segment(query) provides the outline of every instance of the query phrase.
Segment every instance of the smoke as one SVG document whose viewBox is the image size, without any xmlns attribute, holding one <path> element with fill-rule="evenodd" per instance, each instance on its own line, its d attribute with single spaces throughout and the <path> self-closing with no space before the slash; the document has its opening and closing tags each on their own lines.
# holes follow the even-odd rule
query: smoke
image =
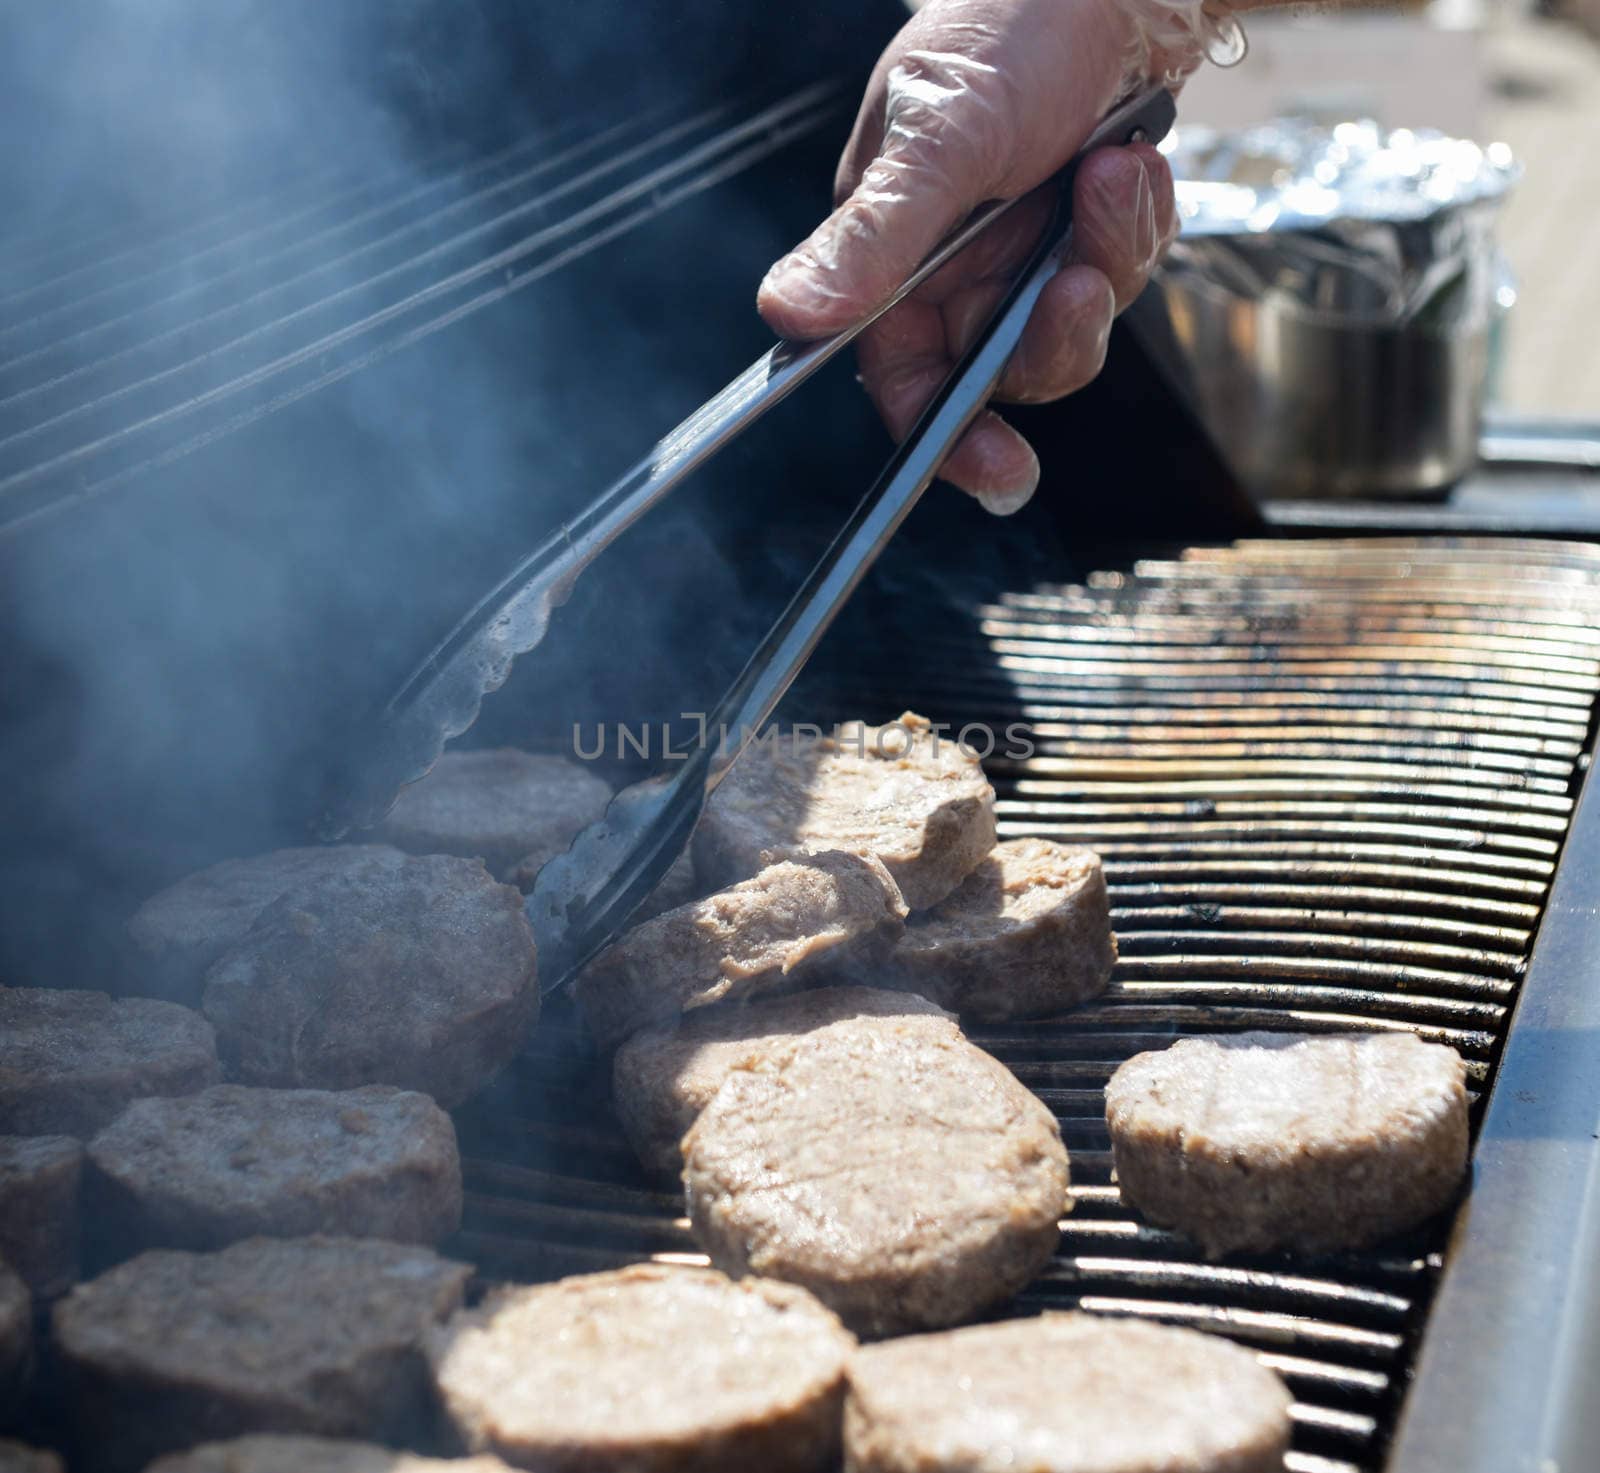
<svg viewBox="0 0 1600 1473">
<path fill-rule="evenodd" d="M 383 334 L 361 336 L 235 393 L 235 381 L 561 219 L 794 85 L 866 65 L 901 16 L 895 3 L 786 8 L 704 3 L 601 5 L 285 0 L 104 0 L 87 6 L 8 6 L 0 52 L 0 188 L 13 224 L 0 244 L 0 517 L 65 492 L 102 489 L 82 505 L 0 537 L 0 760 L 9 776 L 0 816 L 0 975 L 7 981 L 110 986 L 120 918 L 146 894 L 197 864 L 301 839 L 364 714 L 508 566 L 768 343 L 749 305 L 762 271 L 822 210 L 846 119 L 402 351 L 341 377 Z M 559 746 L 575 720 L 642 720 L 713 700 L 821 543 L 828 505 L 859 492 L 884 444 L 842 367 L 825 420 L 842 459 L 793 413 L 640 527 L 581 586 L 538 656 L 488 708 L 475 740 Z M 496 218 L 636 144 L 638 162 L 498 224 Z M 519 175 L 610 128 L 618 139 L 538 180 Z M 725 111 L 678 141 L 667 126 L 712 108 Z M 505 279 L 504 271 L 438 303 L 443 310 Z"/>
</svg>

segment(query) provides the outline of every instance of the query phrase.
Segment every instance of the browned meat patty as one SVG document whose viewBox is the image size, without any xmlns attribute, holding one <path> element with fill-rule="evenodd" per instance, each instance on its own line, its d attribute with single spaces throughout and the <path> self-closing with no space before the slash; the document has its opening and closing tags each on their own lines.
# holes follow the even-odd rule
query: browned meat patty
<svg viewBox="0 0 1600 1473">
<path fill-rule="evenodd" d="M 1107 1118 L 1121 1194 L 1152 1221 L 1178 1229 L 1198 1241 L 1209 1255 L 1283 1248 L 1320 1252 L 1367 1245 L 1420 1222 L 1450 1203 L 1467 1166 L 1468 1127 L 1464 1064 L 1453 1049 L 1404 1034 L 1321 1036 L 1254 1032 L 1225 1037 L 1184 1039 L 1164 1051 L 1140 1054 L 1118 1067 L 1107 1088 Z"/>
<path fill-rule="evenodd" d="M 33 1364 L 32 1300 L 26 1285 L 4 1262 L 0 1260 L 0 1418 L 9 1413 L 21 1399 L 31 1376 Z"/>
<path fill-rule="evenodd" d="M 731 1073 L 684 1139 L 684 1179 L 692 1231 L 715 1265 L 735 1275 L 753 1272 L 806 1286 L 860 1334 L 875 1336 L 955 1324 L 1022 1289 L 1048 1261 L 1058 1241 L 1058 1217 L 1068 1209 L 1068 1163 L 1055 1118 L 1002 1065 L 951 1032 L 941 1017 L 868 1017 L 834 1027 Z"/>
<path fill-rule="evenodd" d="M 63 1473 L 64 1464 L 56 1453 L 32 1447 L 10 1439 L 0 1438 L 0 1473 Z"/>
<path fill-rule="evenodd" d="M 216 1042 L 210 1024 L 197 1013 L 175 1004 L 143 998 L 113 999 L 99 992 L 0 987 L 0 1133 L 89 1137 L 137 1097 L 192 1093 L 218 1080 Z"/>
<path fill-rule="evenodd" d="M 215 1253 L 148 1252 L 74 1289 L 54 1310 L 53 1337 L 71 1401 L 80 1450 L 74 1468 L 134 1471 L 162 1452 L 254 1431 L 304 1432 L 405 1441 L 421 1433 L 429 1396 L 421 1339 L 459 1306 L 470 1269 L 422 1249 L 368 1238 L 251 1239 Z"/>
<path fill-rule="evenodd" d="M 845 1419 L 845 1473 L 1248 1473 L 1281 1473 L 1290 1438 L 1290 1396 L 1284 1384 L 1248 1351 L 1212 1334 L 1078 1313 L 1053 1314 L 864 1347 L 852 1361 Z"/>
<path fill-rule="evenodd" d="M 796 739 L 787 734 L 746 752 L 714 793 L 692 844 L 697 872 L 707 888 L 721 888 L 757 873 L 769 852 L 836 850 L 876 855 L 890 871 L 911 911 L 926 909 L 944 899 L 988 854 L 995 844 L 994 795 L 977 758 L 948 735 L 935 736 L 926 719 L 909 712 L 881 729 L 855 723 L 841 729 L 838 738 Z"/>
<path fill-rule="evenodd" d="M 459 1228 L 462 1202 L 461 1174 L 454 1125 L 428 1096 L 373 1085 L 347 1091 L 278 1090 L 222 1085 L 178 1100 L 148 1099 L 132 1105 L 89 1145 L 89 1201 L 118 1257 L 153 1247 L 212 1248 L 255 1235 L 289 1237 L 320 1232 L 432 1244 Z"/>
<path fill-rule="evenodd" d="M 251 1084 L 338 1089 L 383 1082 L 429 1094 L 448 1109 L 474 1093 L 520 1049 L 538 1014 L 535 948 L 518 891 L 493 881 L 478 861 L 446 856 L 412 857 L 357 875 L 339 875 L 285 894 L 266 908 L 242 939 L 220 957 L 207 974 L 203 1008 L 214 1026 L 229 1079 Z"/>
<path fill-rule="evenodd" d="M 758 1000 L 747 1005 L 707 1009 L 687 1016 L 675 1028 L 643 1030 L 629 1038 L 616 1052 L 613 1069 L 613 1101 L 623 1128 L 641 1161 L 652 1173 L 677 1180 L 684 1165 L 679 1143 L 731 1072 L 826 1029 L 862 1018 L 923 1016 L 935 1020 L 929 1027 L 960 1037 L 955 1020 L 931 1003 L 907 993 L 860 987 L 827 987 Z"/>
<path fill-rule="evenodd" d="M 534 872 L 549 859 L 565 851 L 578 832 L 601 816 L 612 794 L 610 786 L 588 766 L 565 757 L 533 754 L 512 748 L 445 752 L 427 776 L 403 790 L 390 812 L 371 836 L 415 854 L 448 854 L 482 860 L 494 876 L 510 878 L 509 871 L 530 866 Z"/>
<path fill-rule="evenodd" d="M 213 1443 L 157 1459 L 145 1473 L 512 1473 L 500 1459 L 485 1455 L 456 1459 L 438 1459 L 361 1442 L 291 1434 L 254 1434 L 225 1442 Z"/>
<path fill-rule="evenodd" d="M 916 992 L 967 1017 L 987 1021 L 1046 1016 L 1069 1009 L 1105 991 L 1117 955 L 1100 857 L 1088 850 L 1027 838 L 1001 843 L 943 902 L 914 919 L 884 965 L 843 964 L 859 980 Z"/>
<path fill-rule="evenodd" d="M 79 1199 L 83 1149 L 78 1140 L 65 1136 L 0 1137 L 0 1257 L 20 1275 L 35 1296 L 46 1300 L 60 1294 L 77 1278 L 80 1224 Z"/>
<path fill-rule="evenodd" d="M 148 899 L 128 922 L 129 947 L 141 990 L 198 1008 L 207 968 L 242 938 L 263 910 L 287 891 L 341 876 L 367 874 L 393 868 L 403 860 L 399 851 L 384 845 L 342 845 L 283 849 L 247 858 L 224 861 L 190 875 Z"/>
<path fill-rule="evenodd" d="M 883 955 L 904 929 L 905 906 L 885 867 L 872 856 L 830 852 L 799 856 L 770 865 L 752 879 L 644 923 L 600 954 L 578 977 L 577 996 L 590 1029 L 603 1046 L 612 1046 L 637 1029 L 721 1001 L 739 1000 L 782 984 L 823 956 L 846 946 Z"/>
<path fill-rule="evenodd" d="M 462 1313 L 429 1339 L 436 1382 L 449 1414 L 470 1447 L 494 1450 L 513 1463 L 547 1473 L 725 1473 L 821 1473 L 836 1465 L 845 1367 L 855 1342 L 828 1311 L 800 1289 L 754 1279 L 735 1283 L 714 1272 L 653 1266 L 636 1267 L 493 1294 L 480 1308 Z"/>
</svg>

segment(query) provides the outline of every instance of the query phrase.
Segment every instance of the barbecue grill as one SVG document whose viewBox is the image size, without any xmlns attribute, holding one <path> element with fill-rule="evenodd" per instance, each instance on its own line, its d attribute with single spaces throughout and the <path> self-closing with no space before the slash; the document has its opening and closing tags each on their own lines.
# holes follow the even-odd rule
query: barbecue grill
<svg viewBox="0 0 1600 1473">
<path fill-rule="evenodd" d="M 1125 337 L 1114 353 L 1112 395 L 1047 412 L 1046 485 L 1028 513 L 1001 525 L 948 497 L 930 496 L 789 698 L 791 720 L 886 719 L 908 706 L 954 724 L 1029 728 L 1034 754 L 990 759 L 1002 832 L 1086 843 L 1103 854 L 1122 956 L 1107 996 L 1060 1019 L 974 1033 L 1058 1114 L 1073 1159 L 1074 1201 L 1054 1264 L 1007 1312 L 1071 1306 L 1186 1324 L 1238 1338 L 1285 1376 L 1295 1395 L 1293 1473 L 1592 1467 L 1582 1381 L 1595 1344 L 1600 997 L 1591 896 L 1600 816 L 1582 797 L 1600 681 L 1600 531 L 1578 472 L 1488 470 L 1451 502 L 1427 507 L 1279 506 L 1243 537 L 1180 402 L 1141 378 L 1169 416 L 1135 446 L 1210 532 L 1172 546 L 1178 517 L 1113 516 L 1082 488 L 1071 446 L 1097 418 L 1101 477 L 1129 381 L 1150 367 Z M 491 574 L 761 345 L 744 303 L 755 271 L 807 223 L 852 89 L 825 81 L 700 105 L 669 99 L 592 126 L 572 116 L 510 139 L 467 130 L 416 152 L 390 177 L 308 167 L 273 185 L 128 221 L 111 207 L 4 248 L 0 288 L 0 539 L 17 663 L 4 695 L 5 757 L 30 780 L 8 796 L 6 964 L 16 980 L 114 986 L 110 938 L 136 899 L 197 862 L 295 840 L 360 690 L 376 696 Z M 1476 1178 L 1462 1211 L 1371 1251 L 1320 1259 L 1236 1258 L 1214 1264 L 1127 1209 L 1112 1182 L 1101 1089 L 1118 1062 L 1185 1034 L 1258 1028 L 1409 1030 L 1462 1052 L 1475 1098 Z M 567 750 L 574 721 L 662 719 L 712 690 L 807 562 L 805 538 L 860 486 L 883 449 L 846 375 L 835 376 L 619 549 L 474 734 Z M 486 1279 L 541 1279 L 635 1261 L 700 1262 L 677 1199 L 645 1183 L 608 1111 L 608 1071 L 558 1000 L 515 1067 L 459 1116 L 469 1201 L 456 1251 Z M 256 560 L 299 559 L 295 581 L 260 590 Z M 664 603 L 665 569 L 702 586 L 698 604 Z M 235 616 L 220 593 L 244 578 L 258 597 Z M 496 424 L 453 422 L 484 392 Z M 506 431 L 522 403 L 541 406 L 536 427 Z M 522 472 L 542 455 L 551 469 L 527 496 Z M 250 643 L 266 609 L 272 640 Z"/>
</svg>

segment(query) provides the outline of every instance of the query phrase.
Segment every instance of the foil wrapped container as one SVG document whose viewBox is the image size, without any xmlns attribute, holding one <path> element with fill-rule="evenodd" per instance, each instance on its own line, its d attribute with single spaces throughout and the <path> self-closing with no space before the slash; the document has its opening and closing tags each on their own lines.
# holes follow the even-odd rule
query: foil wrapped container
<svg viewBox="0 0 1600 1473">
<path fill-rule="evenodd" d="M 1519 172 L 1509 152 L 1417 129 L 1385 131 L 1369 121 L 1326 126 L 1289 118 L 1239 133 L 1183 128 L 1164 146 L 1175 173 L 1183 233 L 1158 278 L 1200 410 L 1240 476 L 1258 495 L 1288 497 L 1426 495 L 1452 485 L 1476 460 L 1492 330 L 1508 298 L 1494 237 L 1495 214 Z"/>
</svg>

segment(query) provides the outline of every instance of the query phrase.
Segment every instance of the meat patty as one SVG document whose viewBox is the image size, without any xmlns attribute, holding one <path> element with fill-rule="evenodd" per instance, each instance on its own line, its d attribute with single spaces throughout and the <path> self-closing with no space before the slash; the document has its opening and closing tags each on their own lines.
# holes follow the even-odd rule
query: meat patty
<svg viewBox="0 0 1600 1473">
<path fill-rule="evenodd" d="M 288 892 L 266 908 L 241 940 L 221 956 L 207 974 L 203 1009 L 213 1023 L 229 1079 L 250 1084 L 339 1089 L 384 1082 L 427 1093 L 449 1109 L 473 1094 L 519 1050 L 537 1017 L 539 1003 L 533 938 L 517 890 L 494 882 L 478 861 L 437 855 L 407 858 Z"/>
<path fill-rule="evenodd" d="M 987 1021 L 1046 1016 L 1069 1009 L 1105 991 L 1117 955 L 1100 857 L 1089 851 L 1031 837 L 1002 843 L 942 903 L 915 918 L 885 963 L 866 969 L 846 964 L 860 980 L 914 991 L 966 1017 Z"/>
<path fill-rule="evenodd" d="M 1468 1124 L 1464 1065 L 1453 1049 L 1401 1033 L 1324 1036 L 1253 1032 L 1224 1037 L 1184 1039 L 1166 1050 L 1137 1055 L 1118 1068 L 1108 1085 L 1106 1113 L 1120 1188 L 1126 1200 L 1156 1223 L 1178 1229 L 1198 1241 L 1209 1255 L 1285 1248 L 1318 1253 L 1367 1245 L 1416 1224 L 1449 1204 L 1467 1166 Z"/>
<path fill-rule="evenodd" d="M 79 1202 L 83 1147 L 72 1137 L 54 1136 L 0 1137 L 0 1255 L 24 1281 L 35 1296 L 45 1300 L 61 1293 L 78 1277 L 80 1219 Z"/>
<path fill-rule="evenodd" d="M 53 1337 L 73 1408 L 83 1468 L 134 1471 L 162 1452 L 253 1431 L 310 1432 L 333 1436 L 368 1436 L 403 1442 L 421 1432 L 428 1396 L 421 1338 L 459 1306 L 470 1269 L 420 1248 L 370 1239 L 312 1237 L 288 1240 L 258 1237 L 211 1254 L 149 1251 L 76 1288 L 54 1309 Z"/>
<path fill-rule="evenodd" d="M 580 975 L 576 993 L 588 1025 L 602 1046 L 612 1046 L 637 1029 L 719 1001 L 742 999 L 781 984 L 822 956 L 844 947 L 885 955 L 904 928 L 905 905 L 885 866 L 873 857 L 827 851 L 770 864 L 755 877 L 645 923 L 602 952 Z"/>
<path fill-rule="evenodd" d="M 0 1438 L 0 1473 L 63 1473 L 64 1464 L 56 1453 L 32 1447 L 10 1439 Z"/>
<path fill-rule="evenodd" d="M 341 876 L 367 874 L 397 865 L 403 858 L 398 850 L 382 845 L 340 845 L 283 849 L 247 858 L 224 861 L 190 875 L 148 899 L 131 918 L 126 929 L 134 968 L 142 990 L 198 1008 L 207 969 L 226 951 L 240 941 L 263 910 L 285 892 Z"/>
<path fill-rule="evenodd" d="M 547 860 L 565 851 L 579 831 L 601 816 L 612 795 L 610 786 L 587 765 L 562 757 L 504 748 L 445 752 L 426 776 L 403 790 L 388 816 L 374 829 L 372 837 L 415 854 L 446 854 L 481 859 L 495 877 L 507 877 L 513 868 L 531 865 L 534 872 Z"/>
<path fill-rule="evenodd" d="M 546 1473 L 718 1473 L 739 1468 L 772 1473 L 821 1473 L 836 1465 L 845 1367 L 855 1343 L 832 1314 L 798 1288 L 757 1280 L 734 1283 L 718 1273 L 647 1265 L 500 1292 L 429 1338 L 436 1383 L 450 1416 L 470 1447 L 492 1449 L 514 1463 Z"/>
<path fill-rule="evenodd" d="M 161 1458 L 149 1466 L 145 1473 L 512 1473 L 500 1459 L 486 1455 L 457 1459 L 438 1459 L 363 1442 L 290 1434 L 254 1434 L 224 1442 L 213 1443 Z"/>
<path fill-rule="evenodd" d="M 908 712 L 882 728 L 850 723 L 835 735 L 808 740 L 784 734 L 746 752 L 712 796 L 692 844 L 697 872 L 706 888 L 721 888 L 757 873 L 769 853 L 830 850 L 876 855 L 887 866 L 911 911 L 926 909 L 944 899 L 986 856 L 995 844 L 994 794 L 976 757 L 948 735 L 935 735 L 927 719 Z"/>
<path fill-rule="evenodd" d="M 281 1090 L 221 1085 L 182 1099 L 147 1099 L 132 1105 L 89 1145 L 89 1188 L 95 1216 L 123 1255 L 152 1247 L 212 1248 L 255 1235 L 287 1237 L 320 1232 L 433 1244 L 458 1228 L 462 1205 L 461 1171 L 453 1122 L 429 1097 L 387 1086 L 367 1086 L 349 1091 Z"/>
<path fill-rule="evenodd" d="M 825 1030 L 860 1019 L 925 1017 L 930 1031 L 960 1037 L 955 1020 L 931 1003 L 907 993 L 861 987 L 827 987 L 691 1014 L 672 1029 L 647 1029 L 631 1036 L 617 1051 L 613 1067 L 613 1103 L 624 1130 L 641 1161 L 653 1174 L 677 1180 L 683 1168 L 681 1140 L 731 1072 Z"/>
<path fill-rule="evenodd" d="M 860 1334 L 875 1336 L 954 1324 L 1022 1289 L 1048 1261 L 1058 1241 L 1058 1217 L 1068 1209 L 1068 1161 L 1055 1118 L 1004 1067 L 933 1018 L 885 1016 L 842 1024 L 732 1072 L 684 1139 L 684 1180 L 692 1231 L 715 1265 L 732 1274 L 756 1273 L 806 1286 Z"/>
<path fill-rule="evenodd" d="M 196 1012 L 171 1003 L 143 998 L 113 999 L 100 992 L 0 987 L 0 1133 L 89 1137 L 137 1097 L 191 1093 L 217 1081 L 219 1071 L 215 1039 L 210 1024 Z"/>
<path fill-rule="evenodd" d="M 0 1260 L 0 1418 L 4 1418 L 21 1400 L 31 1376 L 33 1365 L 33 1322 L 31 1297 L 24 1281 Z"/>
<path fill-rule="evenodd" d="M 972 1473 L 1014 1468 L 1020 1473 L 1281 1473 L 1290 1438 L 1290 1395 L 1281 1380 L 1246 1350 L 1212 1334 L 1079 1313 L 1055 1313 L 864 1347 L 852 1361 L 845 1417 L 845 1473 Z"/>
</svg>

